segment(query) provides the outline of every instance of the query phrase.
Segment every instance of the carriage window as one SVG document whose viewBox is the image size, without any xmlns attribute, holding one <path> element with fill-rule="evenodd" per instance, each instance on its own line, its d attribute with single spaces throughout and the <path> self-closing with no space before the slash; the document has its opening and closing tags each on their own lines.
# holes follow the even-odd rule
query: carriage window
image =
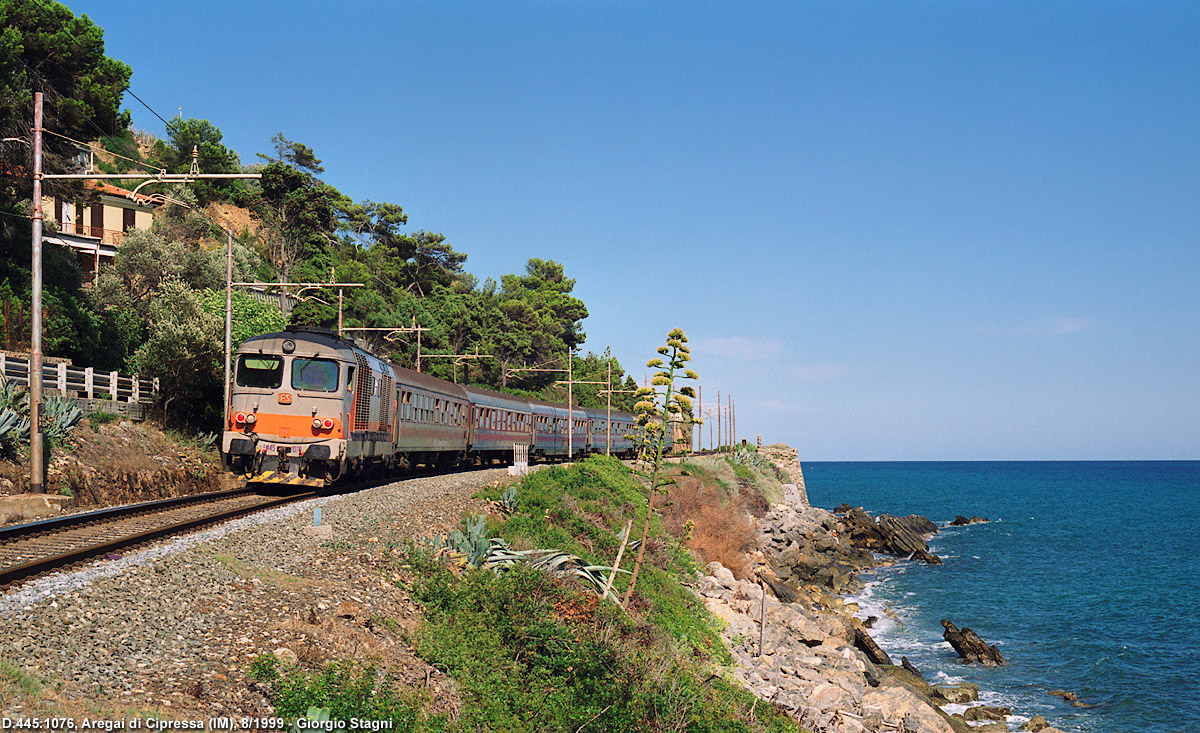
<svg viewBox="0 0 1200 733">
<path fill-rule="evenodd" d="M 332 392 L 338 390 L 338 362 L 326 359 L 314 359 L 295 357 L 292 363 L 292 378 L 291 383 L 293 389 Z"/>
<path fill-rule="evenodd" d="M 242 355 L 238 361 L 236 380 L 239 386 L 273 389 L 278 389 L 282 385 L 283 359 L 277 356 L 249 355 Z"/>
</svg>

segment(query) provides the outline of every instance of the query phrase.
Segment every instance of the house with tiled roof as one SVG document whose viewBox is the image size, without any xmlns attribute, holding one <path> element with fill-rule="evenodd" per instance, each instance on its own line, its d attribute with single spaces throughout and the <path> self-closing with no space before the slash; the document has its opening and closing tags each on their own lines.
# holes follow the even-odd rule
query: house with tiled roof
<svg viewBox="0 0 1200 733">
<path fill-rule="evenodd" d="M 80 202 L 48 197 L 42 200 L 43 211 L 48 219 L 53 218 L 57 224 L 57 233 L 46 232 L 43 243 L 64 247 L 74 252 L 84 273 L 85 281 L 90 283 L 102 264 L 112 264 L 122 240 L 130 230 L 149 229 L 153 220 L 153 213 L 159 204 L 147 197 L 133 193 L 106 183 L 87 181 L 85 185 L 99 195 L 95 203 L 86 205 Z"/>
</svg>

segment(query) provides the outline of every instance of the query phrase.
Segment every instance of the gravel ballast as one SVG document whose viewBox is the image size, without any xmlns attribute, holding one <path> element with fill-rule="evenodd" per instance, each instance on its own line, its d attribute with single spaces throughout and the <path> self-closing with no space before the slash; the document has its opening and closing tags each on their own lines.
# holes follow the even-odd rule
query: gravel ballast
<svg viewBox="0 0 1200 733">
<path fill-rule="evenodd" d="M 349 495 L 316 499 L 257 514 L 114 560 L 94 563 L 80 570 L 48 576 L 0 596 L 0 659 L 42 682 L 41 695 L 0 700 L 0 711 L 6 716 L 23 716 L 46 712 L 99 716 L 150 710 L 173 717 L 270 714 L 270 701 L 247 676 L 250 660 L 266 651 L 310 668 L 333 660 L 371 661 L 405 681 L 428 685 L 435 708 L 449 709 L 456 703 L 451 683 L 414 656 L 407 640 L 418 621 L 418 608 L 399 585 L 395 560 L 398 544 L 455 528 L 464 512 L 485 510 L 485 502 L 469 498 L 486 485 L 510 480 L 503 468 L 405 480 Z M 322 524 L 333 529 L 315 533 L 311 526 L 315 507 L 322 508 Z"/>
</svg>

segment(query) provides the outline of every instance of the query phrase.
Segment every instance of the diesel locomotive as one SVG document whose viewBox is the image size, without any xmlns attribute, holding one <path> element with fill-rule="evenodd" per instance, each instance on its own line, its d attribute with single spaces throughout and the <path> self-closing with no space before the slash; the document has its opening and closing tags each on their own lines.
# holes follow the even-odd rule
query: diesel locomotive
<svg viewBox="0 0 1200 733">
<path fill-rule="evenodd" d="M 400 471 L 418 466 L 449 467 L 462 463 L 511 462 L 518 451 L 533 460 L 562 460 L 608 450 L 614 455 L 633 456 L 637 421 L 628 413 L 576 407 L 518 397 L 480 388 L 455 384 L 398 366 L 377 357 L 325 328 L 289 327 L 283 331 L 246 339 L 234 356 L 229 417 L 223 433 L 222 454 L 226 468 L 245 477 L 248 482 L 322 486 L 370 471 Z M 573 422 L 571 441 L 568 437 L 568 419 Z"/>
</svg>

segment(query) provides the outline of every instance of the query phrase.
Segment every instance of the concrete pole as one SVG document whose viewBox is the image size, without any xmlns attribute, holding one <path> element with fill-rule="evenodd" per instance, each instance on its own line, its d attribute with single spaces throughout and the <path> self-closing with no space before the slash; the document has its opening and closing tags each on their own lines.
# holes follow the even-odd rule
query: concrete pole
<svg viewBox="0 0 1200 733">
<path fill-rule="evenodd" d="M 718 389 L 717 391 L 717 450 L 719 451 L 724 438 L 721 421 L 722 417 L 722 413 L 720 397 L 720 393 Z"/>
<path fill-rule="evenodd" d="M 343 323 L 343 295 L 344 289 L 339 287 L 338 325 L 338 337 L 342 339 Z"/>
<path fill-rule="evenodd" d="M 697 385 L 697 402 L 696 415 L 703 421 L 702 396 L 702 385 Z M 698 428 L 698 442 L 697 440 L 698 451 L 703 451 L 703 425 L 701 424 Z"/>
<path fill-rule="evenodd" d="M 232 371 L 231 367 L 232 339 L 232 235 L 231 230 L 226 230 L 227 238 L 227 272 L 224 355 L 223 416 L 223 430 L 228 429 L 231 397 L 231 381 Z"/>
<path fill-rule="evenodd" d="M 31 474 L 29 489 L 32 493 L 44 493 L 44 470 L 43 435 L 40 424 L 42 401 L 42 361 L 42 229 L 43 223 L 42 200 L 42 158 L 43 94 L 37 91 L 34 96 L 34 122 L 32 219 L 32 327 L 29 372 L 30 428 L 30 452 Z"/>
</svg>

